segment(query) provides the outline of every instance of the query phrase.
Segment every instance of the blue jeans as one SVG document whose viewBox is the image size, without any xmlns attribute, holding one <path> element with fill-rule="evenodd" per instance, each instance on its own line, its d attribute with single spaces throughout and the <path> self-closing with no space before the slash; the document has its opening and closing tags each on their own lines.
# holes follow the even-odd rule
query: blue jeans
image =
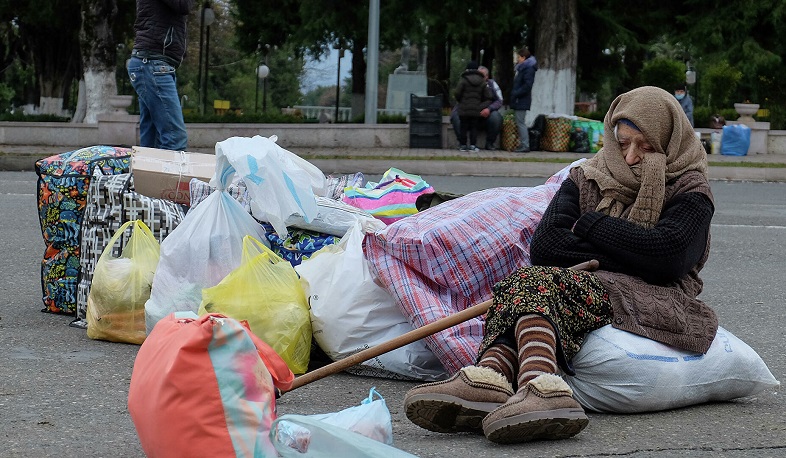
<svg viewBox="0 0 786 458">
<path fill-rule="evenodd" d="M 528 110 L 514 110 L 515 120 L 517 127 L 519 135 L 519 146 L 516 150 L 523 150 L 528 151 L 530 146 L 529 143 L 529 133 L 528 128 L 526 122 L 526 114 Z"/>
<path fill-rule="evenodd" d="M 140 111 L 140 146 L 182 151 L 187 148 L 187 135 L 176 85 L 175 68 L 164 61 L 144 58 L 132 57 L 126 66 L 131 83 L 138 95 Z"/>
</svg>

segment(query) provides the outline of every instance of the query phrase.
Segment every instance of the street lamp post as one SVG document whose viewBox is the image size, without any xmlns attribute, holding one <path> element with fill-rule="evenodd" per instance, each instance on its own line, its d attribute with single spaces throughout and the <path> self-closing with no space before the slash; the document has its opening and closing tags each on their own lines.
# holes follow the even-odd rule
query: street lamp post
<svg viewBox="0 0 786 458">
<path fill-rule="evenodd" d="M 697 75 L 695 70 L 689 62 L 687 65 L 687 69 L 685 73 L 686 78 L 685 80 L 687 85 L 694 86 L 695 90 L 694 98 L 696 106 L 698 106 L 698 86 L 696 85 L 697 81 Z"/>
<path fill-rule="evenodd" d="M 334 122 L 338 123 L 339 119 L 340 93 L 341 73 L 341 60 L 344 54 L 344 50 L 340 42 L 335 46 L 338 51 L 337 77 L 336 94 L 336 104 Z"/>
<path fill-rule="evenodd" d="M 205 114 L 205 108 L 207 96 L 207 88 L 209 53 L 209 33 L 210 25 L 214 22 L 215 18 L 214 12 L 210 6 L 210 2 L 205 1 L 201 13 L 199 51 L 199 60 L 198 81 L 199 87 L 205 92 L 199 91 L 199 99 L 201 110 L 201 114 Z M 203 35 L 205 38 L 205 61 L 204 65 L 205 69 L 204 80 L 202 78 L 202 63 Z"/>
<path fill-rule="evenodd" d="M 258 102 L 259 80 L 263 80 L 263 112 L 266 112 L 266 79 L 269 74 L 269 68 L 266 64 L 262 64 L 257 67 L 257 83 L 256 87 L 257 91 L 257 95 L 255 103 L 255 112 L 257 112 Z M 267 62 L 267 57 L 264 61 Z"/>
</svg>

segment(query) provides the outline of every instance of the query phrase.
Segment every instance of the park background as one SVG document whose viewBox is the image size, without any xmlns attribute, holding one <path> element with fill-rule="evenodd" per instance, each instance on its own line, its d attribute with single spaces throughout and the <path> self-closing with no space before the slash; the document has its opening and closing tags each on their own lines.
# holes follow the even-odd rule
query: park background
<svg viewBox="0 0 786 458">
<path fill-rule="evenodd" d="M 616 94 L 648 83 L 672 91 L 676 85 L 686 84 L 695 102 L 696 127 L 708 127 L 710 116 L 716 113 L 735 120 L 734 103 L 758 103 L 757 121 L 769 121 L 772 129 L 786 129 L 786 87 L 781 80 L 786 71 L 786 28 L 780 26 L 786 15 L 786 0 L 742 1 L 710 5 L 702 1 L 488 0 L 483 2 L 390 0 L 380 3 L 378 107 L 384 108 L 387 79 L 402 63 L 402 51 L 413 50 L 405 71 L 425 71 L 429 95 L 442 95 L 446 110 L 453 102 L 451 93 L 467 61 L 476 60 L 489 67 L 507 97 L 512 87 L 514 50 L 527 44 L 539 61 L 532 112 L 577 114 L 599 120 Z M 301 0 L 226 0 L 196 3 L 189 19 L 188 53 L 178 72 L 178 87 L 187 122 L 304 122 L 297 112 L 280 108 L 299 106 L 338 106 L 350 108 L 349 122 L 363 122 L 370 2 Z M 111 95 L 134 95 L 124 67 L 133 45 L 134 0 L 0 0 L 0 120 L 95 122 L 100 114 L 111 111 Z M 405 116 L 380 116 L 378 122 L 405 122 Z M 332 56 L 336 67 L 331 76 L 325 64 Z M 261 65 L 268 67 L 268 77 L 259 78 Z M 427 52 L 418 69 L 418 53 Z M 214 109 L 217 100 L 230 108 Z M 344 52 L 340 69 L 336 56 Z"/>
</svg>

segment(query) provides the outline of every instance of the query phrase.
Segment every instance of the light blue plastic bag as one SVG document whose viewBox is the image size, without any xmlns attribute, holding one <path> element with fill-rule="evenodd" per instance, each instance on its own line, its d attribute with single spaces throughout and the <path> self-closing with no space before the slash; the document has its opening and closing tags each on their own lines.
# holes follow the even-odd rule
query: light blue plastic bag
<svg viewBox="0 0 786 458">
<path fill-rule="evenodd" d="M 339 453 L 342 458 L 408 458 L 416 456 L 392 447 L 392 420 L 388 409 L 382 396 L 372 387 L 368 398 L 364 399 L 361 404 L 335 413 L 312 415 L 283 415 L 273 422 L 270 433 L 270 439 L 280 456 L 285 457 L 333 458 Z"/>
<path fill-rule="evenodd" d="M 724 125 L 721 140 L 721 155 L 742 156 L 746 156 L 750 146 L 751 130 L 747 125 L 742 124 Z"/>
</svg>

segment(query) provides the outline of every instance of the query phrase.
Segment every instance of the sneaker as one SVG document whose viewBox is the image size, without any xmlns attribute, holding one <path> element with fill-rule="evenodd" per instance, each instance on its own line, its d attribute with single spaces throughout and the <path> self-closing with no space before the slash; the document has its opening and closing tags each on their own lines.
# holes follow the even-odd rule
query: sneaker
<svg viewBox="0 0 786 458">
<path fill-rule="evenodd" d="M 511 152 L 520 153 L 526 153 L 530 152 L 530 149 L 526 148 L 517 148 L 519 149 L 515 149 Z"/>
<path fill-rule="evenodd" d="M 460 370 L 447 380 L 420 385 L 408 391 L 404 400 L 406 416 L 410 421 L 427 430 L 443 433 L 466 432 L 483 433 L 482 423 L 487 414 L 506 402 L 513 394 L 512 387 L 502 374 L 486 367 L 468 366 Z"/>
<path fill-rule="evenodd" d="M 462 151 L 468 151 L 468 149 L 467 145 L 460 145 L 459 150 Z"/>
<path fill-rule="evenodd" d="M 549 374 L 542 374 L 529 382 L 503 405 L 493 411 L 483 419 L 483 431 L 487 438 L 493 442 L 506 444 L 540 440 L 566 439 L 576 435 L 586 427 L 589 421 L 582 407 L 572 396 L 572 390 L 560 376 Z"/>
<path fill-rule="evenodd" d="M 492 144 L 488 144 L 488 142 L 485 146 L 485 150 L 491 151 L 495 151 L 498 149 Z"/>
<path fill-rule="evenodd" d="M 480 151 L 479 148 L 476 147 L 478 146 L 472 145 L 469 147 L 469 151 L 474 152 L 478 152 Z"/>
</svg>

